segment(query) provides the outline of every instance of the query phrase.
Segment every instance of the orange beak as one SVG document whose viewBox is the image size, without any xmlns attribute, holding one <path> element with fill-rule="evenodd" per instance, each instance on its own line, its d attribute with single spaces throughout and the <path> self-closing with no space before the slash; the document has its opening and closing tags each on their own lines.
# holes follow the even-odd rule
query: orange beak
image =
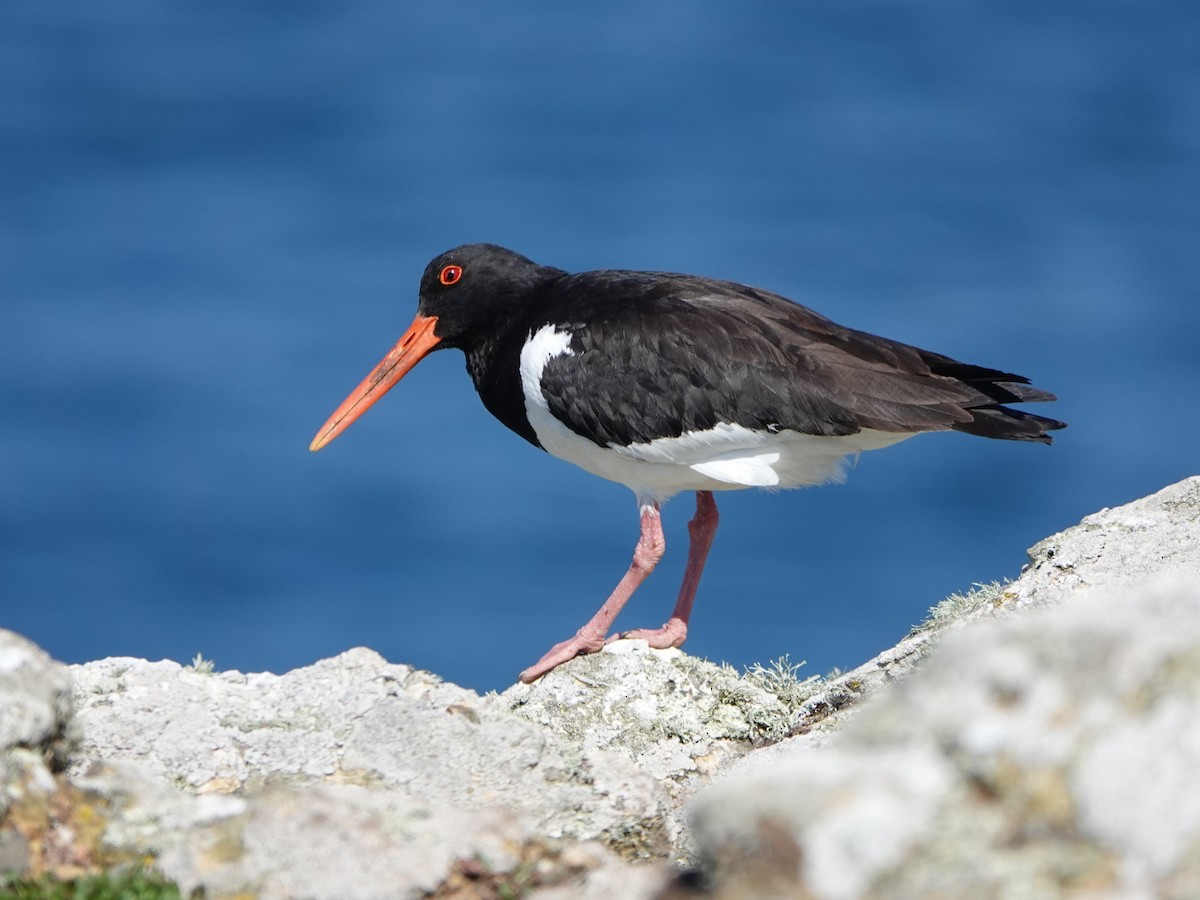
<svg viewBox="0 0 1200 900">
<path fill-rule="evenodd" d="M 392 387 L 440 342 L 441 338 L 433 334 L 438 317 L 418 315 L 399 341 L 375 369 L 338 407 L 318 432 L 309 449 L 315 453 L 339 435 Z"/>
</svg>

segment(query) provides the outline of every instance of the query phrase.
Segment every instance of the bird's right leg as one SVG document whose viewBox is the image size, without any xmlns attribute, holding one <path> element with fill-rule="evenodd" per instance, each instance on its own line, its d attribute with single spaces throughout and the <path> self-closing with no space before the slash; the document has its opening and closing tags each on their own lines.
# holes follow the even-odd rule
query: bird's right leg
<svg viewBox="0 0 1200 900">
<path fill-rule="evenodd" d="M 629 569 L 610 596 L 592 618 L 571 638 L 555 645 L 536 663 L 522 672 L 519 677 L 522 682 L 530 683 L 559 665 L 581 654 L 592 653 L 602 649 L 613 621 L 638 587 L 655 567 L 665 551 L 665 538 L 663 533 L 659 505 L 657 501 L 647 501 L 641 506 L 640 535 Z"/>
<path fill-rule="evenodd" d="M 652 648 L 664 649 L 681 646 L 687 638 L 688 623 L 701 575 L 718 526 L 719 515 L 712 493 L 708 491 L 696 491 L 697 504 L 695 517 L 689 522 L 690 545 L 687 563 L 677 602 L 670 619 L 658 629 L 638 629 L 613 636 L 609 641 L 620 638 L 646 640 Z"/>
</svg>

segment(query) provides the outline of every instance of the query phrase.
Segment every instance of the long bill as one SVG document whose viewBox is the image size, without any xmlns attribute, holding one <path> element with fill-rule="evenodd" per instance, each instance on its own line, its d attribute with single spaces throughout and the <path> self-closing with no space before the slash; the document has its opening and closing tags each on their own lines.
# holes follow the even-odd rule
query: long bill
<svg viewBox="0 0 1200 900">
<path fill-rule="evenodd" d="M 418 315 L 399 341 L 368 377 L 341 403 L 318 432 L 310 446 L 310 451 L 317 451 L 333 440 L 378 400 L 442 340 L 432 332 L 438 317 Z"/>
</svg>

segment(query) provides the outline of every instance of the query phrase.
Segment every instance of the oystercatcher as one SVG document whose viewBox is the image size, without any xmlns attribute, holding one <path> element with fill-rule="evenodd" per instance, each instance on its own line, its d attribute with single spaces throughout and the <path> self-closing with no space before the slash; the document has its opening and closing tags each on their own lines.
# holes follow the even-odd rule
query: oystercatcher
<svg viewBox="0 0 1200 900">
<path fill-rule="evenodd" d="M 334 412 L 310 445 L 314 452 L 329 443 L 431 351 L 455 347 L 465 353 L 468 372 L 486 408 L 502 423 L 538 448 L 633 490 L 640 510 L 640 534 L 629 569 L 599 611 L 572 637 L 556 645 L 519 677 L 529 683 L 564 662 L 622 636 L 645 639 L 655 648 L 678 646 L 685 641 L 693 600 L 719 518 L 712 492 L 752 487 L 789 488 L 841 480 L 846 457 L 891 445 L 924 432 L 953 430 L 990 438 L 1051 443 L 1049 433 L 1065 423 L 1007 407 L 1008 403 L 1055 400 L 1020 375 L 974 365 L 840 325 L 784 297 L 740 284 L 681 274 L 610 270 L 569 274 L 493 244 L 468 244 L 437 256 L 422 274 L 416 318 L 394 348 Z M 608 636 L 613 620 L 665 551 L 659 505 L 681 491 L 697 492 L 684 578 L 673 614 L 662 627 Z"/>
</svg>

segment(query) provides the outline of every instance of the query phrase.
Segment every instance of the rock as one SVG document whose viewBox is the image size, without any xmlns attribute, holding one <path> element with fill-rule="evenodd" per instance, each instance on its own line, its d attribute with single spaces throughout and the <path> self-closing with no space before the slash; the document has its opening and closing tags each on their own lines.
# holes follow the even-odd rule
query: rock
<svg viewBox="0 0 1200 900">
<path fill-rule="evenodd" d="M 954 896 L 1196 896 L 1200 889 L 1200 584 L 1178 578 L 1134 593 L 1113 591 L 1061 608 L 978 625 L 954 635 L 911 678 L 874 700 L 824 749 L 801 748 L 777 758 L 771 770 L 733 776 L 702 793 L 694 809 L 694 833 L 718 886 L 717 896 L 745 896 L 746 876 L 782 843 L 794 847 L 787 884 L 798 894 L 820 898 Z"/>
<path fill-rule="evenodd" d="M 501 879 L 537 860 L 539 889 L 606 893 L 608 884 L 625 879 L 647 897 L 667 876 L 656 867 L 632 869 L 627 861 L 665 860 L 680 841 L 682 800 L 719 770 L 763 741 L 783 736 L 795 711 L 760 681 L 675 651 L 656 651 L 630 640 L 558 670 L 534 686 L 516 685 L 501 696 L 483 697 L 360 648 L 283 675 L 200 672 L 172 663 L 113 658 L 73 668 L 77 724 L 83 736 L 69 775 L 117 811 L 106 833 L 107 846 L 123 857 L 151 851 L 162 871 L 187 890 L 200 886 L 223 895 L 253 888 L 262 896 L 288 896 L 302 885 L 306 896 L 342 897 L 349 888 L 340 872 L 351 844 L 373 849 L 352 896 L 424 896 L 445 879 Z M 586 866 L 569 855 L 579 845 L 594 847 Z"/>
<path fill-rule="evenodd" d="M 0 706 L 0 751 L 21 747 L 53 751 L 55 744 L 65 738 L 65 727 L 69 718 L 71 697 L 70 678 L 66 667 L 54 661 L 32 642 L 11 632 L 0 630 L 0 694 L 5 700 Z"/>
<path fill-rule="evenodd" d="M 761 743 L 777 740 L 786 734 L 795 712 L 777 693 L 773 693 L 762 680 L 740 676 L 731 668 L 688 656 L 678 650 L 651 650 L 645 641 L 633 640 L 609 644 L 603 651 L 554 670 L 532 685 L 516 684 L 498 698 L 519 717 L 593 756 L 613 755 L 628 761 L 650 778 L 663 794 L 664 853 L 686 858 L 686 838 L 681 813 L 684 801 L 700 786 Z"/>
<path fill-rule="evenodd" d="M 1167 573 L 1200 581 L 1200 551 L 1197 537 L 1200 532 L 1200 477 L 1191 477 L 1153 494 L 1120 507 L 1102 510 L 1084 518 L 1080 524 L 1040 541 L 1029 552 L 1031 562 L 1010 589 L 1009 608 L 1055 605 L 1095 587 L 1134 588 Z"/>
<path fill-rule="evenodd" d="M 806 701 L 795 718 L 793 734 L 814 734 L 806 743 L 821 743 L 821 735 L 837 731 L 858 709 L 861 701 L 883 687 L 906 677 L 917 668 L 945 634 L 981 618 L 1001 618 L 1027 609 L 1056 605 L 1096 587 L 1137 587 L 1165 574 L 1200 579 L 1200 477 L 1194 476 L 1126 505 L 1089 515 L 1081 523 L 1043 540 L 1028 551 L 1030 560 L 1017 580 L 1009 584 L 982 585 L 965 596 L 952 597 L 932 609 L 930 620 L 874 659 L 829 682 Z"/>
<path fill-rule="evenodd" d="M 0 636 L 0 866 L 63 876 L 150 860 L 168 877 L 212 897 L 588 897 L 659 898 L 993 896 L 1200 897 L 1200 529 L 1200 479 L 1191 479 L 1126 507 L 1104 511 L 1036 546 L 1022 578 L 944 603 L 928 623 L 875 660 L 829 682 L 794 680 L 787 665 L 746 675 L 639 641 L 622 641 L 557 669 L 537 682 L 484 697 L 360 648 L 282 675 L 209 672 L 167 661 L 100 660 L 67 671 L 20 637 Z"/>
<path fill-rule="evenodd" d="M 836 735 L 817 744 L 807 735 L 780 744 L 748 757 L 695 800 L 693 833 L 716 897 L 776 895 L 824 898 L 943 896 L 1040 896 L 1200 897 L 1200 578 L 1200 479 L 1190 479 L 1125 508 L 1105 511 L 1036 546 L 1024 576 L 967 618 L 975 620 L 936 640 L 924 634 L 915 672 L 876 691 Z"/>
<path fill-rule="evenodd" d="M 99 762 L 211 799 L 205 813 L 160 796 L 140 813 L 152 827 L 120 833 L 128 850 L 153 841 L 161 870 L 187 890 L 201 886 L 224 894 L 254 889 L 262 897 L 313 896 L 421 896 L 435 889 L 459 861 L 480 860 L 489 873 L 518 867 L 524 846 L 537 841 L 600 839 L 632 858 L 664 855 L 664 793 L 655 781 L 621 756 L 574 745 L 506 711 L 505 705 L 406 666 L 392 665 L 370 650 L 356 649 L 284 675 L 194 672 L 175 663 L 112 659 L 74 668 L 82 751 L 71 771 L 80 780 Z M 102 771 L 87 782 L 94 790 L 119 796 L 122 780 Z M 346 882 L 347 853 L 356 858 L 354 881 Z M 225 793 L 237 801 L 216 806 L 210 802 Z"/>
<path fill-rule="evenodd" d="M 52 770 L 64 760 L 72 745 L 69 726 L 71 692 L 68 670 L 31 642 L 13 633 L 0 630 L 0 873 L 11 870 L 21 871 L 29 867 L 35 855 L 55 852 L 57 832 L 51 825 L 57 783 Z"/>
<path fill-rule="evenodd" d="M 303 787 L 279 785 L 254 794 L 239 815 L 214 820 L 173 845 L 159 860 L 159 866 L 187 890 L 201 886 L 219 896 L 242 894 L 252 890 L 261 898 L 323 897 L 422 897 L 438 888 L 459 860 L 484 860 L 486 865 L 504 869 L 514 868 L 518 849 L 528 837 L 515 818 L 498 809 L 470 812 L 460 808 L 441 808 L 395 792 L 348 784 L 316 784 Z"/>
</svg>

